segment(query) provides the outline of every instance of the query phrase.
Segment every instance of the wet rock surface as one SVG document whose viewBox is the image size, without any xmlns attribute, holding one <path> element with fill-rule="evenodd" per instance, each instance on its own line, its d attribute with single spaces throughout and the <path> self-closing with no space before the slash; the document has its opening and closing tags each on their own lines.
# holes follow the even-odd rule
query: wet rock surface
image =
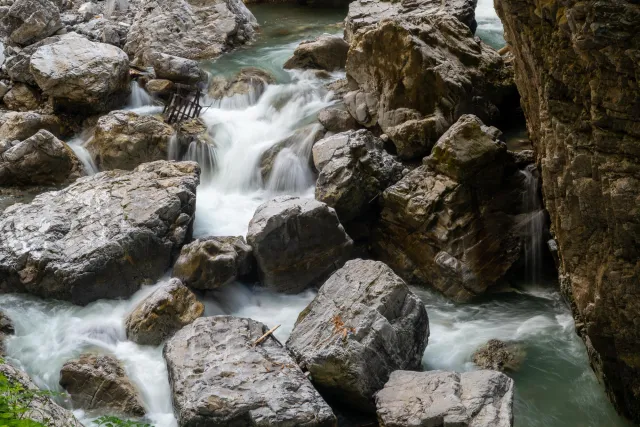
<svg viewBox="0 0 640 427">
<path fill-rule="evenodd" d="M 265 325 L 254 320 L 229 316 L 199 318 L 192 324 L 179 331 L 165 346 L 164 355 L 168 367 L 175 409 L 180 427 L 202 425 L 226 427 L 289 425 L 309 427 L 332 427 L 336 425 L 336 420 L 331 410 L 311 384 L 283 346 L 271 335 L 260 344 L 253 345 L 268 329 Z"/>
<path fill-rule="evenodd" d="M 128 339 L 139 344 L 157 346 L 170 337 L 183 327 L 191 323 L 201 316 L 204 310 L 203 304 L 199 302 L 194 294 L 179 280 L 174 278 L 161 285 L 135 307 L 125 320 L 125 326 Z"/>
<path fill-rule="evenodd" d="M 109 171 L 82 178 L 63 190 L 41 194 L 29 204 L 20 204 L 9 207 L 0 216 L 0 231 L 4 237 L 0 242 L 0 290 L 12 292 L 26 292 L 46 298 L 53 298 L 84 304 L 103 298 L 127 297 L 134 293 L 143 282 L 156 280 L 165 272 L 190 233 L 195 210 L 195 193 L 199 178 L 199 167 L 193 162 L 175 162 L 160 161 L 141 165 L 133 171 Z"/>
<path fill-rule="evenodd" d="M 394 371 L 382 390 L 376 394 L 376 402 L 378 418 L 381 426 L 388 427 L 423 426 L 444 427 L 448 426 L 491 427 L 513 427 L 513 413 L 514 381 L 500 372 L 486 370 L 461 373 L 438 371 L 421 372 L 401 371 Z"/>
<path fill-rule="evenodd" d="M 296 293 L 320 283 L 348 259 L 353 243 L 342 227 L 334 210 L 323 203 L 313 200 L 290 196 L 279 196 L 259 206 L 250 223 L 246 240 L 253 249 L 263 284 L 272 289 L 282 292 Z"/>
<path fill-rule="evenodd" d="M 344 69 L 346 62 L 349 45 L 342 37 L 336 36 L 323 35 L 313 40 L 303 41 L 295 50 L 292 58 L 288 59 L 284 66 L 285 69 L 316 69 L 330 71 L 334 71 Z"/>
<path fill-rule="evenodd" d="M 82 354 L 80 358 L 66 362 L 60 372 L 60 385 L 69 395 L 74 406 L 89 411 L 98 411 L 127 416 L 140 417 L 146 413 L 136 388 L 126 374 L 121 364 L 116 358 L 106 355 Z"/>
<path fill-rule="evenodd" d="M 14 326 L 12 321 L 7 314 L 0 310 L 0 357 L 4 355 L 5 347 L 5 340 L 10 336 L 14 334 L 15 332 Z"/>
<path fill-rule="evenodd" d="M 392 372 L 399 369 L 418 369 L 429 337 L 429 322 L 426 310 L 422 302 L 390 268 L 381 262 L 357 259 L 349 261 L 323 284 L 314 300 L 301 312 L 286 345 L 302 368 L 309 371 L 315 386 L 348 407 L 369 411 L 374 411 L 373 394 L 384 386 Z"/>
<path fill-rule="evenodd" d="M 242 97 L 243 100 L 247 100 L 250 105 L 254 104 L 269 84 L 274 84 L 277 80 L 268 72 L 259 68 L 253 67 L 245 67 L 236 75 L 230 79 L 219 76 L 214 77 L 211 81 L 208 91 L 209 96 L 214 99 L 219 100 L 225 98 Z M 241 104 L 237 106 L 246 106 Z"/>
<path fill-rule="evenodd" d="M 473 362 L 482 369 L 487 369 L 499 371 L 514 371 L 519 368 L 525 356 L 524 349 L 516 343 L 508 342 L 504 342 L 496 339 L 492 339 L 485 344 L 478 348 L 472 357 Z"/>
</svg>

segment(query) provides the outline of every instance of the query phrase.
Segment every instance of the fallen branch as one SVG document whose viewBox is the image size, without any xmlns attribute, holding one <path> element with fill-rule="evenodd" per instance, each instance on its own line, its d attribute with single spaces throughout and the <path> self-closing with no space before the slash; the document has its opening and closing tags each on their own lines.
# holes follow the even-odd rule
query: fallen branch
<svg viewBox="0 0 640 427">
<path fill-rule="evenodd" d="M 277 325 L 268 331 L 263 335 L 259 338 L 253 343 L 253 347 L 254 347 L 260 344 L 267 338 L 275 332 L 281 325 Z"/>
</svg>

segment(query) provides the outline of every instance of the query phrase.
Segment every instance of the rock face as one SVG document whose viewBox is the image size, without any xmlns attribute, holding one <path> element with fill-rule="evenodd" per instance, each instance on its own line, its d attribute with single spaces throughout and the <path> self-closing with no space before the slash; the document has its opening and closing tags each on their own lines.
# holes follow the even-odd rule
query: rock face
<svg viewBox="0 0 640 427">
<path fill-rule="evenodd" d="M 95 43 L 81 37 L 68 37 L 54 43 L 39 47 L 32 55 L 30 61 L 30 70 L 37 84 L 42 90 L 44 94 L 53 98 L 57 108 L 81 113 L 106 111 L 125 101 L 130 89 L 129 82 L 129 61 L 127 55 L 117 47 L 102 43 Z"/>
<path fill-rule="evenodd" d="M 256 211 L 249 225 L 247 240 L 253 250 L 264 285 L 280 292 L 296 293 L 320 283 L 347 260 L 354 244 L 342 227 L 334 210 L 323 203 L 313 200 L 289 196 L 279 196 L 259 206 Z"/>
<path fill-rule="evenodd" d="M 496 339 L 492 339 L 482 346 L 474 353 L 472 358 L 474 363 L 482 369 L 489 369 L 499 371 L 517 370 L 519 367 L 525 355 L 524 350 L 515 343 L 507 343 Z"/>
<path fill-rule="evenodd" d="M 408 282 L 432 286 L 456 301 L 467 301 L 483 293 L 491 286 L 497 284 L 521 254 L 522 233 L 518 226 L 517 215 L 521 213 L 526 189 L 524 175 L 518 171 L 503 142 L 498 139 L 500 132 L 495 128 L 484 126 L 476 116 L 465 115 L 440 138 L 424 165 L 415 169 L 383 193 L 381 220 L 374 232 L 373 252 Z"/>
<path fill-rule="evenodd" d="M 53 115 L 48 115 L 31 112 L 11 112 L 4 116 L 0 125 L 0 141 L 7 141 L 12 142 L 17 140 L 21 141 L 31 137 L 41 130 L 45 130 L 50 132 L 55 136 L 60 137 L 64 130 L 63 125 L 59 118 Z"/>
<path fill-rule="evenodd" d="M 91 154 L 96 165 L 101 170 L 118 169 L 131 170 L 143 163 L 166 159 L 170 141 L 174 133 L 174 129 L 160 120 L 152 116 L 138 114 L 128 111 L 113 111 L 98 120 L 93 137 L 86 146 Z"/>
<path fill-rule="evenodd" d="M 44 129 L 21 142 L 15 141 L 15 145 L 5 144 L 0 143 L 0 185 L 52 185 L 70 182 L 84 174 L 81 163 L 69 146 Z"/>
<path fill-rule="evenodd" d="M 13 43 L 24 46 L 28 45 L 53 34 L 63 27 L 60 17 L 59 9 L 55 1 L 45 0 L 16 0 L 7 11 L 5 16 L 0 21 L 0 28 L 4 26 L 4 31 Z"/>
<path fill-rule="evenodd" d="M 98 411 L 127 416 L 142 417 L 145 413 L 138 391 L 126 374 L 119 361 L 113 357 L 105 355 L 82 354 L 79 359 L 72 360 L 64 364 L 60 372 L 60 384 L 70 396 L 74 407 L 84 409 L 88 411 Z"/>
<path fill-rule="evenodd" d="M 324 35 L 312 40 L 304 41 L 296 48 L 292 57 L 284 65 L 284 69 L 316 69 L 330 71 L 336 71 L 345 67 L 349 45 L 343 38 L 336 36 Z"/>
<path fill-rule="evenodd" d="M 624 415 L 640 423 L 640 328 L 634 319 L 640 310 L 638 294 L 640 279 L 640 216 L 637 211 L 640 192 L 640 87 L 637 82 L 640 72 L 638 27 L 640 23 L 640 12 L 637 2 L 628 0 L 602 1 L 548 1 L 538 5 L 522 0 L 496 0 L 496 8 L 505 25 L 505 36 L 515 57 L 516 82 L 521 95 L 529 132 L 541 170 L 544 201 L 551 219 L 551 228 L 558 245 L 561 287 L 571 304 L 579 333 L 585 341 L 593 368 L 608 389 L 611 400 Z"/>
<path fill-rule="evenodd" d="M 170 267 L 171 261 L 190 234 L 195 210 L 195 194 L 199 179 L 199 168 L 196 163 L 159 161 L 142 165 L 132 172 L 110 171 L 82 178 L 63 190 L 41 194 L 29 204 L 17 204 L 6 209 L 0 216 L 0 233 L 4 236 L 0 243 L 0 290 L 12 292 L 27 292 L 46 298 L 53 298 L 84 304 L 103 298 L 127 297 L 136 291 L 142 282 L 156 280 Z"/>
<path fill-rule="evenodd" d="M 204 308 L 203 304 L 199 302 L 194 294 L 176 278 L 162 285 L 137 305 L 125 320 L 125 325 L 128 339 L 142 345 L 159 345 L 183 327 L 191 323 L 203 314 Z"/>
<path fill-rule="evenodd" d="M 460 373 L 437 371 L 422 372 L 394 371 L 383 389 L 376 394 L 377 417 L 382 427 L 424 426 L 443 427 L 451 426 L 478 427 L 513 427 L 513 413 L 514 381 L 502 373 L 491 371 L 480 371 Z"/>
<path fill-rule="evenodd" d="M 390 138 L 402 159 L 415 159 L 427 155 L 438 138 L 464 113 L 472 113 L 487 121 L 497 121 L 500 117 L 500 105 L 514 89 L 511 71 L 497 52 L 474 37 L 467 27 L 451 15 L 438 15 L 420 14 L 393 18 L 365 28 L 354 34 L 347 60 L 347 76 L 360 88 L 345 95 L 345 103 L 352 116 L 365 127 L 380 127 Z"/>
<path fill-rule="evenodd" d="M 190 0 L 144 0 L 128 35 L 125 50 L 135 61 L 144 64 L 149 63 L 150 56 L 156 53 L 162 53 L 195 60 L 214 58 L 231 47 L 248 41 L 252 38 L 257 27 L 257 21 L 241 0 Z"/>
<path fill-rule="evenodd" d="M 202 290 L 209 290 L 219 288 L 240 278 L 250 276 L 255 270 L 255 262 L 251 248 L 241 236 L 232 237 L 212 237 L 196 240 L 183 247 L 180 255 L 174 266 L 173 275 L 178 278 L 186 285 L 192 288 Z"/>
<path fill-rule="evenodd" d="M 177 418 L 180 426 L 192 426 L 205 425 L 213 427 L 274 426 L 332 427 L 336 425 L 336 420 L 331 410 L 292 359 L 285 348 L 273 337 L 269 337 L 257 346 L 253 343 L 269 329 L 265 325 L 254 320 L 227 316 L 217 316 L 198 319 L 192 324 L 179 331 L 165 346 L 164 353 L 168 368 Z"/>
<path fill-rule="evenodd" d="M 335 135 L 316 143 L 313 150 L 315 158 L 324 158 L 329 156 L 320 153 L 326 144 L 331 152 L 329 160 L 325 162 L 320 161 L 316 166 L 320 172 L 316 185 L 315 198 L 334 208 L 342 222 L 347 222 L 367 212 L 369 204 L 384 190 L 401 179 L 404 166 L 389 155 L 384 149 L 382 140 L 372 135 L 369 131 L 359 130 Z"/>
<path fill-rule="evenodd" d="M 348 405 L 367 411 L 373 411 L 373 394 L 384 386 L 392 372 L 399 369 L 418 369 L 429 337 L 429 323 L 426 310 L 419 298 L 412 293 L 402 279 L 383 263 L 358 259 L 349 261 L 326 281 L 313 301 L 299 316 L 291 335 L 287 342 L 287 346 L 303 369 L 308 370 L 316 387 Z"/>
</svg>

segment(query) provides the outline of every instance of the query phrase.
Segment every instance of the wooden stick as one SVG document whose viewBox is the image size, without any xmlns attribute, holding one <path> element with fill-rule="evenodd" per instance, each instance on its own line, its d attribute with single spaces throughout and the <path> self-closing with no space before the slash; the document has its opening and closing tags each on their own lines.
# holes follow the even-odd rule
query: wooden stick
<svg viewBox="0 0 640 427">
<path fill-rule="evenodd" d="M 281 325 L 279 324 L 268 331 L 254 342 L 253 344 L 253 348 L 254 347 L 261 343 L 267 338 L 275 332 Z"/>
</svg>

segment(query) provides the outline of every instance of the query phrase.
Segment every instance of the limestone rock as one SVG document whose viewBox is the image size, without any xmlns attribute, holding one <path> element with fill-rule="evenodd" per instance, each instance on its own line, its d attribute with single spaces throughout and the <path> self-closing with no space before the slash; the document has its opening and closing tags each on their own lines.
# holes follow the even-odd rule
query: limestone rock
<svg viewBox="0 0 640 427">
<path fill-rule="evenodd" d="M 161 79 L 165 79 L 181 83 L 190 84 L 194 84 L 206 82 L 208 77 L 205 71 L 201 70 L 197 61 L 176 56 L 160 53 L 155 53 L 150 56 L 149 61 L 153 68 L 157 77 Z"/>
<path fill-rule="evenodd" d="M 197 290 L 209 290 L 219 288 L 236 280 L 251 275 L 255 269 L 253 256 L 251 247 L 246 243 L 243 237 L 210 237 L 196 240 L 183 247 L 180 255 L 173 268 L 173 276 L 181 280 L 186 285 Z"/>
<path fill-rule="evenodd" d="M 166 159 L 168 155 L 168 147 L 174 132 L 173 128 L 154 116 L 142 115 L 129 111 L 113 111 L 98 120 L 93 136 L 86 146 L 87 149 L 91 154 L 95 163 L 100 170 L 118 169 L 131 170 L 143 163 Z"/>
<path fill-rule="evenodd" d="M 172 260 L 190 234 L 195 210 L 195 194 L 199 179 L 199 168 L 196 163 L 159 161 L 141 165 L 133 171 L 109 171 L 81 178 L 63 190 L 40 194 L 29 204 L 16 204 L 6 209 L 0 216 L 0 232 L 4 238 L 0 240 L 0 290 L 12 292 L 28 292 L 45 298 L 66 300 L 78 304 L 86 304 L 97 299 L 127 297 L 134 293 L 143 281 L 156 281 L 170 266 Z"/>
<path fill-rule="evenodd" d="M 180 426 L 206 425 L 213 427 L 276 426 L 335 427 L 336 420 L 331 410 L 284 348 L 272 335 L 258 345 L 253 345 L 268 329 L 265 325 L 254 320 L 227 316 L 199 318 L 192 324 L 179 331 L 165 346 L 164 355 L 168 368 L 175 410 Z"/>
<path fill-rule="evenodd" d="M 268 85 L 276 82 L 274 77 L 268 72 L 256 67 L 245 67 L 230 80 L 217 76 L 212 79 L 209 86 L 208 93 L 210 97 L 216 100 L 221 100 L 224 98 L 232 98 L 232 103 L 236 97 L 239 104 L 229 106 L 235 106 L 244 107 L 255 103 L 265 90 Z"/>
<path fill-rule="evenodd" d="M 334 71 L 344 69 L 346 63 L 349 44 L 342 38 L 338 36 L 328 35 L 324 35 L 312 40 L 303 41 L 295 50 L 293 56 L 284 65 L 284 69 L 316 69 L 330 71 Z"/>
<path fill-rule="evenodd" d="M 378 418 L 381 426 L 390 427 L 423 426 L 443 427 L 450 426 L 473 427 L 513 427 L 513 413 L 514 381 L 502 373 L 491 371 L 479 371 L 460 373 L 437 371 L 422 372 L 402 371 L 394 371 L 383 389 L 376 394 L 376 402 Z"/>
<path fill-rule="evenodd" d="M 328 131 L 338 133 L 357 129 L 358 125 L 356 121 L 346 110 L 332 107 L 329 107 L 322 110 L 318 113 L 318 120 Z"/>
<path fill-rule="evenodd" d="M 69 395 L 74 406 L 89 411 L 95 411 L 106 412 L 118 415 L 141 417 L 146 413 L 136 388 L 126 374 L 119 361 L 112 356 L 104 355 L 82 354 L 80 358 L 66 362 L 60 372 L 60 385 Z"/>
<path fill-rule="evenodd" d="M 626 0 L 604 2 L 596 0 L 534 3 L 522 0 L 499 0 L 494 3 L 505 27 L 505 36 L 515 57 L 516 82 L 521 95 L 529 132 L 541 170 L 544 201 L 551 220 L 551 229 L 558 246 L 561 288 L 571 304 L 579 333 L 585 341 L 592 365 L 617 408 L 636 423 L 640 422 L 640 328 L 635 320 L 640 309 L 638 290 L 640 280 L 640 217 L 638 210 L 640 195 L 640 87 L 637 82 L 640 71 L 640 42 L 638 35 L 640 12 L 637 2 Z"/>
<path fill-rule="evenodd" d="M 174 84 L 171 80 L 163 79 L 153 79 L 146 82 L 145 88 L 150 94 L 166 95 L 172 92 L 174 88 Z"/>
<path fill-rule="evenodd" d="M 52 134 L 44 129 L 21 142 L 15 141 L 15 144 L 4 150 L 0 147 L 0 185 L 51 185 L 71 182 L 80 176 L 84 174 L 80 161 L 68 145 L 58 139 Z"/>
<path fill-rule="evenodd" d="M 40 105 L 39 93 L 34 89 L 24 84 L 16 83 L 4 96 L 2 100 L 8 109 L 15 111 L 28 111 L 37 109 Z"/>
<path fill-rule="evenodd" d="M 95 43 L 79 37 L 72 37 L 39 47 L 32 55 L 30 61 L 30 69 L 36 82 L 45 95 L 52 97 L 57 108 L 70 110 L 83 113 L 107 111 L 125 100 L 129 92 L 129 61 L 127 55 L 117 47 L 102 43 Z"/>
<path fill-rule="evenodd" d="M 0 30 L 2 26 L 13 43 L 24 46 L 28 45 L 53 34 L 62 28 L 62 24 L 58 6 L 55 1 L 45 0 L 15 0 L 0 22 Z"/>
<path fill-rule="evenodd" d="M 517 343 L 507 343 L 496 339 L 492 339 L 477 349 L 472 356 L 473 362 L 482 369 L 487 369 L 499 371 L 514 371 L 518 369 L 525 355 L 524 351 Z"/>
<path fill-rule="evenodd" d="M 258 207 L 249 225 L 247 240 L 254 252 L 263 284 L 268 287 L 281 292 L 295 293 L 320 283 L 347 260 L 354 244 L 342 227 L 334 210 L 323 203 L 314 200 L 288 196 L 279 196 Z"/>
<path fill-rule="evenodd" d="M 31 137 L 41 130 L 45 130 L 50 132 L 59 138 L 63 133 L 64 127 L 58 116 L 42 114 L 32 112 L 10 112 L 4 116 L 0 124 L 0 141 L 21 141 Z"/>
<path fill-rule="evenodd" d="M 327 162 L 322 167 L 316 184 L 315 199 L 323 202 L 335 209 L 341 221 L 346 222 L 366 213 L 369 205 L 381 192 L 401 179 L 404 166 L 384 151 L 383 142 L 364 129 L 331 136 L 330 140 L 346 138 L 344 145 L 335 148 Z M 332 145 L 331 141 L 327 142 L 320 140 L 314 147 L 314 154 L 320 150 L 315 147 L 321 147 L 326 144 Z"/>
<path fill-rule="evenodd" d="M 352 407 L 368 411 L 374 411 L 373 394 L 384 386 L 392 372 L 399 369 L 418 369 L 429 337 L 429 320 L 423 303 L 391 269 L 381 262 L 357 259 L 349 261 L 323 284 L 316 297 L 299 316 L 286 345 L 301 367 L 311 373 L 312 380 L 317 388 Z"/>
<path fill-rule="evenodd" d="M 0 311 L 0 356 L 4 356 L 5 346 L 4 341 L 10 336 L 14 334 L 15 332 L 14 326 L 12 320 L 2 311 Z"/>
<path fill-rule="evenodd" d="M 139 303 L 127 317 L 125 323 L 128 339 L 142 345 L 159 345 L 183 327 L 191 323 L 203 314 L 204 308 L 203 304 L 199 302 L 194 294 L 175 277 L 168 282 L 159 286 L 156 290 Z"/>
</svg>

